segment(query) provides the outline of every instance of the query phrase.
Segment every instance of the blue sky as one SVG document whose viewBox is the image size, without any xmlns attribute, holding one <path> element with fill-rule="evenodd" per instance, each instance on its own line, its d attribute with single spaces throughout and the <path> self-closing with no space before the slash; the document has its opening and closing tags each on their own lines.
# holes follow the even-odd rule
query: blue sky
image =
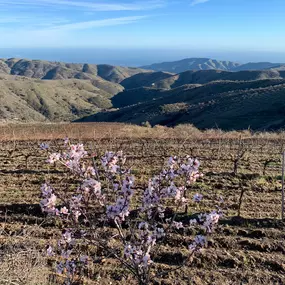
<svg viewBox="0 0 285 285">
<path fill-rule="evenodd" d="M 222 51 L 226 50 L 254 52 L 258 51 L 281 52 L 285 51 L 285 0 L 143 0 L 0 0 L 0 29 L 1 47 L 73 47 L 126 48 L 162 48 L 208 50 Z"/>
</svg>

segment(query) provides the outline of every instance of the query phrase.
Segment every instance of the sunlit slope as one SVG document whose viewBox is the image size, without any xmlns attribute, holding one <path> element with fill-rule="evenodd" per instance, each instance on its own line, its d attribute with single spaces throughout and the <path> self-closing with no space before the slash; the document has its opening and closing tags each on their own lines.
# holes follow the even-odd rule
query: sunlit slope
<svg viewBox="0 0 285 285">
<path fill-rule="evenodd" d="M 55 80 L 49 81 L 33 79 L 22 77 L 17 77 L 6 75 L 0 75 L 0 117 L 1 121 L 11 121 L 15 120 L 26 121 L 43 121 L 47 120 L 58 121 L 68 121 L 97 112 L 102 109 L 111 107 L 110 99 L 111 95 L 103 90 L 96 87 L 89 81 L 73 79 L 63 80 Z"/>
<path fill-rule="evenodd" d="M 200 128 L 208 128 L 219 127 L 226 130 L 235 129 L 246 129 L 249 127 L 253 129 L 279 129 L 285 127 L 285 80 L 260 80 L 262 81 L 244 82 L 234 82 L 228 81 L 208 83 L 202 86 L 183 90 L 183 87 L 177 88 L 177 93 L 175 94 L 176 89 L 168 91 L 158 91 L 156 98 L 148 101 L 110 112 L 105 112 L 84 118 L 80 121 L 110 121 L 123 122 L 139 124 L 148 121 L 152 124 L 158 124 L 172 126 L 184 123 L 191 123 Z"/>
</svg>

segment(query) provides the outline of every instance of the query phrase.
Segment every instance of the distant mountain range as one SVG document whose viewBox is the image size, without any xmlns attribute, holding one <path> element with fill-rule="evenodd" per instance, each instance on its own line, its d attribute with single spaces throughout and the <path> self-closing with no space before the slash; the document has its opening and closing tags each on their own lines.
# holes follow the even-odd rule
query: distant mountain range
<svg viewBox="0 0 285 285">
<path fill-rule="evenodd" d="M 235 62 L 227 61 L 215 60 L 208 58 L 189 58 L 181 60 L 170 62 L 157 63 L 141 67 L 141 68 L 156 71 L 162 71 L 174 73 L 180 73 L 189 70 L 217 70 L 230 71 L 255 70 L 260 70 L 274 68 L 278 68 L 284 65 L 283 64 L 266 62 L 252 63 L 240 64 Z"/>
<path fill-rule="evenodd" d="M 256 63 L 240 64 L 232 62 L 193 58 L 180 61 L 150 65 L 143 68 L 131 68 L 107 65 L 79 64 L 20 59 L 0 59 L 0 121 L 10 122 L 15 121 L 25 122 L 44 121 L 98 121 L 125 122 L 139 124 L 149 121 L 153 125 L 158 124 L 172 126 L 182 123 L 191 123 L 200 128 L 206 128 L 219 127 L 223 129 L 246 129 L 250 127 L 257 130 L 273 130 L 285 128 L 285 65 L 278 63 Z"/>
</svg>

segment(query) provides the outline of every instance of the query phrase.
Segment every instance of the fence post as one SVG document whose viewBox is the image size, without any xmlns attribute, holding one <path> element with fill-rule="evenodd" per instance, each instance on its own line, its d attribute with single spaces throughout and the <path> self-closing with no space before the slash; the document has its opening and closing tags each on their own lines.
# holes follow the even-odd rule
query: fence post
<svg viewBox="0 0 285 285">
<path fill-rule="evenodd" d="M 284 219 L 284 176 L 285 160 L 285 151 L 283 151 L 282 156 L 282 209 L 281 209 L 282 211 L 281 216 L 283 221 Z"/>
</svg>

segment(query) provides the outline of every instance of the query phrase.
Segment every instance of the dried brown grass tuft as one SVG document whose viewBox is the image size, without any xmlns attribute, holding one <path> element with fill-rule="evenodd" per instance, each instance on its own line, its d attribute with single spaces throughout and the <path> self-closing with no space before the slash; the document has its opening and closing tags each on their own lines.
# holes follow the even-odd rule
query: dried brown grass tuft
<svg viewBox="0 0 285 285">
<path fill-rule="evenodd" d="M 10 239 L 3 244 L 2 245 L 3 250 L 0 255 L 0 285 L 52 285 L 49 281 L 49 270 L 45 258 L 38 248 L 37 248 L 32 244 L 27 241 L 29 241 L 28 237 L 24 237 L 20 239 L 25 242 L 22 243 L 18 240 Z"/>
</svg>

